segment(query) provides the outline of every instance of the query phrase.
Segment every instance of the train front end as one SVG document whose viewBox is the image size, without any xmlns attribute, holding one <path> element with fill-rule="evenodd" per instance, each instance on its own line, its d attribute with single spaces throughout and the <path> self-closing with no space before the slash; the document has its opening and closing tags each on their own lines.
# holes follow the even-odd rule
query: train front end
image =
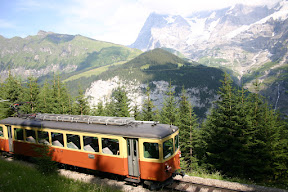
<svg viewBox="0 0 288 192">
<path fill-rule="evenodd" d="M 180 172 L 180 162 L 181 152 L 179 146 L 179 132 L 178 127 L 175 132 L 169 135 L 164 138 L 158 139 L 143 139 L 139 140 L 140 161 L 140 165 L 141 179 L 146 181 L 155 182 L 164 182 L 172 178 L 173 175 Z"/>
</svg>

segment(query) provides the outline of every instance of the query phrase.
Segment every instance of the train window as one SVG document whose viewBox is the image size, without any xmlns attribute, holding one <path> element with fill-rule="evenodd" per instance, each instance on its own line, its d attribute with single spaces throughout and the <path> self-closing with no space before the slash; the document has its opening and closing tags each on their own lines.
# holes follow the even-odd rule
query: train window
<svg viewBox="0 0 288 192">
<path fill-rule="evenodd" d="M 3 134 L 3 127 L 0 126 L 0 137 L 1 137 L 5 136 Z"/>
<path fill-rule="evenodd" d="M 118 139 L 102 138 L 102 153 L 106 154 L 115 155 L 119 155 L 119 141 Z"/>
<path fill-rule="evenodd" d="M 49 133 L 44 131 L 38 131 L 38 143 L 43 144 L 44 144 L 48 145 L 49 143 Z"/>
<path fill-rule="evenodd" d="M 159 147 L 158 143 L 151 143 L 145 142 L 143 143 L 144 149 L 144 157 L 147 158 L 159 159 Z"/>
<path fill-rule="evenodd" d="M 14 131 L 14 139 L 17 140 L 22 140 L 23 142 L 24 138 L 24 134 L 22 133 L 24 133 L 23 129 L 19 128 L 15 128 Z"/>
<path fill-rule="evenodd" d="M 172 138 L 168 140 L 163 143 L 163 155 L 164 159 L 168 158 L 169 157 L 173 154 L 173 140 Z"/>
<path fill-rule="evenodd" d="M 86 151 L 95 152 L 99 152 L 99 148 L 98 139 L 97 137 L 83 136 L 84 150 Z"/>
<path fill-rule="evenodd" d="M 34 130 L 26 130 L 26 141 L 32 143 L 36 143 L 36 135 Z"/>
<path fill-rule="evenodd" d="M 179 147 L 179 135 L 178 133 L 175 137 L 174 141 L 175 143 L 175 152 Z"/>
<path fill-rule="evenodd" d="M 61 133 L 52 132 L 51 134 L 52 140 L 52 145 L 54 146 L 63 147 L 64 145 L 63 134 Z"/>
<path fill-rule="evenodd" d="M 73 149 L 81 149 L 80 141 L 80 137 L 81 136 L 72 134 L 68 134 L 66 135 L 67 139 L 67 147 Z"/>
</svg>

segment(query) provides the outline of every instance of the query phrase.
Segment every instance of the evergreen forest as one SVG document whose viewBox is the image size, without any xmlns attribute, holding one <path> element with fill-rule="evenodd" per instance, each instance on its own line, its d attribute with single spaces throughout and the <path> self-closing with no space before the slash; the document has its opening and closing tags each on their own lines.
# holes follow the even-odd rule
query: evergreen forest
<svg viewBox="0 0 288 192">
<path fill-rule="evenodd" d="M 254 85 L 255 92 L 251 93 L 243 88 L 235 88 L 230 76 L 225 73 L 218 91 L 219 99 L 215 101 L 205 121 L 200 122 L 194 112 L 193 107 L 189 102 L 185 87 L 183 86 L 180 99 L 176 100 L 171 84 L 164 99 L 163 108 L 158 111 L 150 97 L 150 87 L 146 91 L 146 98 L 142 106 L 136 106 L 130 107 L 130 101 L 123 87 L 119 87 L 114 90 L 110 99 L 105 104 L 100 102 L 95 106 L 90 107 L 82 89 L 78 86 L 78 93 L 76 97 L 71 96 L 63 82 L 56 76 L 50 81 L 46 81 L 42 87 L 32 76 L 25 82 L 10 74 L 1 85 L 0 119 L 15 115 L 15 111 L 10 106 L 16 103 L 25 103 L 17 109 L 19 114 L 38 113 L 71 114 L 76 115 L 113 116 L 123 117 L 132 116 L 137 120 L 148 121 L 157 121 L 161 123 L 177 125 L 180 130 L 180 143 L 182 155 L 182 168 L 186 172 L 205 170 L 211 172 L 219 172 L 227 177 L 234 177 L 258 183 L 271 183 L 288 188 L 288 127 L 287 118 L 272 109 L 258 92 L 260 84 L 256 81 Z"/>
</svg>

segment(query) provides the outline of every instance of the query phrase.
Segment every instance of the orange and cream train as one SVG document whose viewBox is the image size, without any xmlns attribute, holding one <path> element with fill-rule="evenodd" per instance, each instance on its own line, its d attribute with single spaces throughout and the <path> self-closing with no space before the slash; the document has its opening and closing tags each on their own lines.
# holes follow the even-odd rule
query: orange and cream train
<svg viewBox="0 0 288 192">
<path fill-rule="evenodd" d="M 48 146 L 52 156 L 52 160 L 61 163 L 125 176 L 128 181 L 139 183 L 145 181 L 148 185 L 160 182 L 162 183 L 172 178 L 170 177 L 180 169 L 180 159 L 181 153 L 179 149 L 179 130 L 177 127 L 164 124 L 159 124 L 154 122 L 136 121 L 132 118 L 89 116 L 80 116 L 49 114 L 37 114 L 36 117 L 30 118 L 9 117 L 0 121 L 0 151 L 28 156 L 36 156 L 35 147 Z"/>
</svg>

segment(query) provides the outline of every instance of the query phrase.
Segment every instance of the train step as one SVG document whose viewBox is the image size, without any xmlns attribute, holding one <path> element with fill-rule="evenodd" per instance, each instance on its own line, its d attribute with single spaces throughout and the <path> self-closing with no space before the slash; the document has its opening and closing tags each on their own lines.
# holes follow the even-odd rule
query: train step
<svg viewBox="0 0 288 192">
<path fill-rule="evenodd" d="M 135 183 L 139 184 L 141 182 L 140 179 L 127 178 L 123 179 L 128 182 Z"/>
</svg>

